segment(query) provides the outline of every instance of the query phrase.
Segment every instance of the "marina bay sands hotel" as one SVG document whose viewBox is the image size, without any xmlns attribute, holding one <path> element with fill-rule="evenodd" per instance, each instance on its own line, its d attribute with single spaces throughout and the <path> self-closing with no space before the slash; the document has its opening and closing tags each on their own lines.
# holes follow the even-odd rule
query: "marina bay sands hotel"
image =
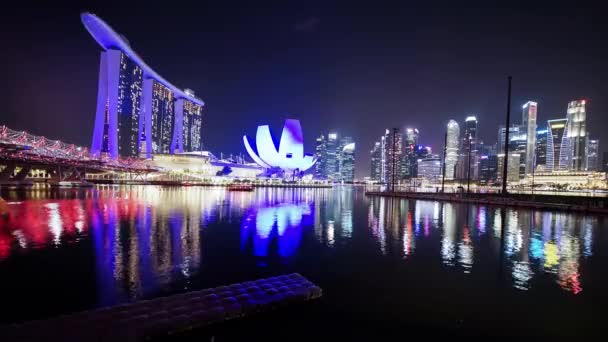
<svg viewBox="0 0 608 342">
<path fill-rule="evenodd" d="M 82 13 L 81 19 L 85 27 L 102 48 L 99 73 L 96 113 L 91 148 L 91 156 L 107 155 L 114 159 L 119 156 L 128 157 L 144 156 L 149 158 L 154 154 L 172 154 L 178 152 L 200 151 L 202 147 L 202 109 L 205 103 L 189 89 L 182 90 L 170 83 L 149 67 L 132 49 L 127 40 L 96 15 L 89 13 Z"/>
</svg>

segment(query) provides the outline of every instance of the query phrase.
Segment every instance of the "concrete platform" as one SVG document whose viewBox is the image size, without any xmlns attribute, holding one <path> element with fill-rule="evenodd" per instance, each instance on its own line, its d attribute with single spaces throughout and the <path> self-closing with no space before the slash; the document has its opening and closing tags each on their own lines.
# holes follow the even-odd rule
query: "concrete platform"
<svg viewBox="0 0 608 342">
<path fill-rule="evenodd" d="M 0 327 L 0 335 L 3 341 L 137 341 L 177 334 L 188 330 L 269 310 L 296 302 L 302 302 L 318 298 L 323 294 L 321 289 L 297 273 L 285 275 L 180 294 L 73 314 L 42 320 Z"/>
</svg>

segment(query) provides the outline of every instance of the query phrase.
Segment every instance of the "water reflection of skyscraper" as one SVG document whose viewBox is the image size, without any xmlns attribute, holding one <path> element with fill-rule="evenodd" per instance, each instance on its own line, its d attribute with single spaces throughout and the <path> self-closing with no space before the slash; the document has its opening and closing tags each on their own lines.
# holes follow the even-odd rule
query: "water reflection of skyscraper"
<svg viewBox="0 0 608 342">
<path fill-rule="evenodd" d="M 106 305 L 127 299 L 132 300 L 152 294 L 160 289 L 166 291 L 173 282 L 187 282 L 188 278 L 196 271 L 200 262 L 200 243 L 198 215 L 191 215 L 185 210 L 152 207 L 135 200 L 105 200 L 99 203 L 103 210 L 103 221 L 93 219 L 94 241 L 96 248 L 96 255 L 100 304 Z"/>
<path fill-rule="evenodd" d="M 332 247 L 338 242 L 352 238 L 353 220 L 353 189 L 349 186 L 345 186 L 335 190 L 320 190 L 315 199 L 315 235 L 318 240 L 327 246 Z"/>
<path fill-rule="evenodd" d="M 449 266 L 454 266 L 455 264 L 453 261 L 455 257 L 456 253 L 457 226 L 456 217 L 456 210 L 453 204 L 444 204 L 443 207 L 442 218 L 443 216 L 443 232 L 441 252 L 442 256 L 443 263 Z"/>
<path fill-rule="evenodd" d="M 598 225 L 597 218 L 591 217 L 580 217 L 572 214 L 547 212 L 541 213 L 522 210 L 507 210 L 505 226 L 501 223 L 500 209 L 489 210 L 485 207 L 460 205 L 448 203 L 439 204 L 439 210 L 434 202 L 372 198 L 369 202 L 368 221 L 372 236 L 377 241 L 382 254 L 387 255 L 386 249 L 401 235 L 403 256 L 413 255 L 417 239 L 432 239 L 434 229 L 441 229 L 440 251 L 442 262 L 448 266 L 456 266 L 455 259 L 465 272 L 472 272 L 475 245 L 486 242 L 473 236 L 481 237 L 490 230 L 490 248 L 500 246 L 501 227 L 505 227 L 504 255 L 508 258 L 514 288 L 525 290 L 530 287 L 530 281 L 539 273 L 555 274 L 557 284 L 562 288 L 575 294 L 582 290 L 579 264 L 581 257 L 592 255 L 593 237 L 593 227 Z M 401 220 L 399 233 L 395 236 L 395 223 Z"/>
</svg>

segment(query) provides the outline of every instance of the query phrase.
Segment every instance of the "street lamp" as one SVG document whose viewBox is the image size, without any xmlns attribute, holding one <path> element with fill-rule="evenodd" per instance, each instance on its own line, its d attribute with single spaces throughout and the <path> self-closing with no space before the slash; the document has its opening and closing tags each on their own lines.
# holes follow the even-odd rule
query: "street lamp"
<svg viewBox="0 0 608 342">
<path fill-rule="evenodd" d="M 444 145 L 442 169 L 442 180 L 441 193 L 444 193 L 445 178 L 446 170 L 446 163 L 445 165 L 446 160 L 447 148 L 447 135 L 448 133 L 446 129 L 444 140 Z"/>
<path fill-rule="evenodd" d="M 532 188 L 531 190 L 532 194 L 532 198 L 534 198 L 534 179 L 535 175 L 536 159 L 536 155 L 534 152 L 533 159 L 532 176 L 532 182 L 531 186 Z"/>
<path fill-rule="evenodd" d="M 470 181 L 471 161 L 471 134 L 469 131 L 468 135 L 467 140 L 468 138 L 468 161 L 467 180 L 467 193 L 470 193 Z"/>
<path fill-rule="evenodd" d="M 511 86 L 512 78 L 510 75 L 508 78 L 508 85 L 507 108 L 505 129 L 505 138 L 504 142 L 505 148 L 504 154 L 505 156 L 503 164 L 503 168 L 502 195 L 507 195 L 507 174 L 508 170 L 509 140 L 510 120 L 511 90 Z"/>
</svg>

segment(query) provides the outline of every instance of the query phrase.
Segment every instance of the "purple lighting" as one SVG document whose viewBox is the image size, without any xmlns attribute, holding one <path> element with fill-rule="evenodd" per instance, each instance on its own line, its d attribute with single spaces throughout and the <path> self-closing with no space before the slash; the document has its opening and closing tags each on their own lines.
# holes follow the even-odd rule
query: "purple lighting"
<svg viewBox="0 0 608 342">
<path fill-rule="evenodd" d="M 137 53 L 131 49 L 129 44 L 119 33 L 115 31 L 102 19 L 91 13 L 86 12 L 81 14 L 81 20 L 84 25 L 93 38 L 106 50 L 119 50 L 126 54 L 127 56 L 143 69 L 144 74 L 149 78 L 154 79 L 169 88 L 174 93 L 176 97 L 182 97 L 202 106 L 204 106 L 204 102 L 200 99 L 192 96 L 169 82 L 149 67 Z"/>
<path fill-rule="evenodd" d="M 138 157 L 144 153 L 148 159 L 155 153 L 193 152 L 201 150 L 201 133 L 203 101 L 190 90 L 183 90 L 170 83 L 149 67 L 131 48 L 127 40 L 101 19 L 90 13 L 81 13 L 81 20 L 86 29 L 105 51 L 101 52 L 95 124 L 90 152 L 92 156 L 99 157 L 106 152 L 113 160 L 119 156 L 130 157 Z"/>
<path fill-rule="evenodd" d="M 280 203 L 280 204 L 252 209 L 245 217 L 242 223 L 241 230 L 241 248 L 245 249 L 251 240 L 253 247 L 253 254 L 257 257 L 268 257 L 273 240 L 276 240 L 278 248 L 277 253 L 282 258 L 287 258 L 293 256 L 296 252 L 300 244 L 304 228 L 312 225 L 314 219 L 312 205 L 308 203 Z"/>
<path fill-rule="evenodd" d="M 311 168 L 315 164 L 316 160 L 313 156 L 304 153 L 302 129 L 299 120 L 291 119 L 287 119 L 285 123 L 277 151 L 269 126 L 267 125 L 258 126 L 256 134 L 255 146 L 247 136 L 243 136 L 243 142 L 248 153 L 257 164 L 265 168 L 277 167 L 286 170 L 294 170 L 305 171 Z"/>
</svg>

